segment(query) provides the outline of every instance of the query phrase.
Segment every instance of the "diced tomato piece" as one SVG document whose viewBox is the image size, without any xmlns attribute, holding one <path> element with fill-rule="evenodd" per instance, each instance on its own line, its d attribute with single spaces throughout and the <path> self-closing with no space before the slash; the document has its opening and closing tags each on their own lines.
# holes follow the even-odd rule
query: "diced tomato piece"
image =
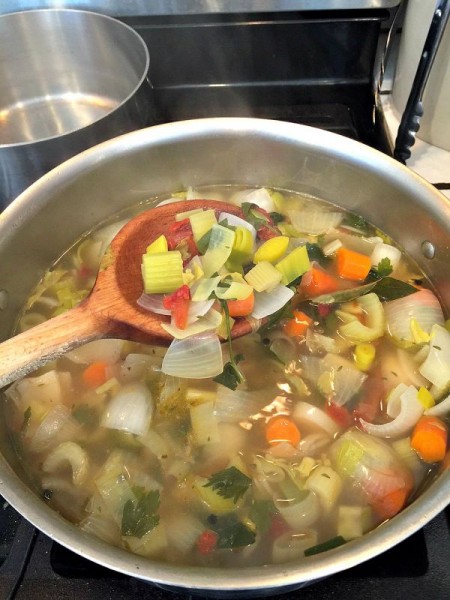
<svg viewBox="0 0 450 600">
<path fill-rule="evenodd" d="M 290 529 L 288 525 L 284 519 L 279 514 L 275 514 L 272 518 L 268 534 L 270 538 L 275 539 L 281 535 L 285 533 Z"/>
<path fill-rule="evenodd" d="M 171 311 L 174 320 L 175 326 L 181 329 L 185 329 L 187 325 L 187 321 L 190 302 L 190 290 L 187 285 L 183 285 L 171 294 L 164 297 L 163 302 L 164 308 Z"/>
</svg>

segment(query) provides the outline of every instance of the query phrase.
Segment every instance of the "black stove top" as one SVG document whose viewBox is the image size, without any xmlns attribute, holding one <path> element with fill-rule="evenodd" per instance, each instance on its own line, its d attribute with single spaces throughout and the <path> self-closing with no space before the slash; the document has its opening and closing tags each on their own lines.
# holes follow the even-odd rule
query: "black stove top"
<svg viewBox="0 0 450 600">
<path fill-rule="evenodd" d="M 137 29 L 146 41 L 151 55 L 151 80 L 153 85 L 154 123 L 214 116 L 251 116 L 289 121 L 319 127 L 360 141 L 386 153 L 388 146 L 374 114 L 373 71 L 380 34 L 393 17 L 386 10 L 372 9 L 360 11 L 330 11 L 277 14 L 259 14 L 257 19 L 250 15 L 166 17 L 127 19 L 128 23 Z M 100 599 L 129 600 L 148 598 L 159 600 L 187 600 L 192 595 L 164 590 L 142 581 L 110 571 L 72 553 L 37 530 L 0 499 L 0 600 Z M 364 598 L 368 600 L 423 599 L 443 600 L 450 597 L 450 507 L 421 530 L 384 554 L 349 570 L 289 593 L 273 597 L 287 600 Z"/>
</svg>

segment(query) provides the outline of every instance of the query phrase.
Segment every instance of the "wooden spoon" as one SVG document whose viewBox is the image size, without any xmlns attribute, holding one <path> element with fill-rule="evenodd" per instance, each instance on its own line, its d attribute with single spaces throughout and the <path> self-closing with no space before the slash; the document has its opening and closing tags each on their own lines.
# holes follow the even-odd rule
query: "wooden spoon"
<svg viewBox="0 0 450 600">
<path fill-rule="evenodd" d="M 195 200 L 168 204 L 151 209 L 135 217 L 123 227 L 112 241 L 102 261 L 95 284 L 89 296 L 74 308 L 24 332 L 0 344 L 0 388 L 64 354 L 88 342 L 102 338 L 118 338 L 164 346 L 168 346 L 173 339 L 161 326 L 161 322 L 168 321 L 169 317 L 152 313 L 138 306 L 137 301 L 143 290 L 141 267 L 142 256 L 149 244 L 162 234 L 166 233 L 170 224 L 174 222 L 176 214 L 196 208 L 214 209 L 216 213 L 227 212 L 243 217 L 240 208 L 227 203 L 209 200 Z M 236 320 L 232 330 L 232 337 L 236 338 L 251 332 L 251 323 L 244 318 Z"/>
</svg>

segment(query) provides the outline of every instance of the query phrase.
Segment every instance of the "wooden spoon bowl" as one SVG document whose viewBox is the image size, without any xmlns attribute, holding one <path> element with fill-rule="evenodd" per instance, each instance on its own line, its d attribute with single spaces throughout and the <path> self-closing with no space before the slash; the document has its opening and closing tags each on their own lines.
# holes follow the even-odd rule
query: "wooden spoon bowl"
<svg viewBox="0 0 450 600">
<path fill-rule="evenodd" d="M 217 213 L 228 212 L 243 218 L 240 208 L 224 202 L 208 200 L 195 200 L 166 204 L 144 212 L 129 221 L 118 233 L 112 241 L 102 260 L 95 284 L 89 296 L 76 307 L 20 334 L 0 344 L 0 388 L 25 375 L 71 350 L 91 341 L 102 338 L 118 338 L 164 346 L 168 346 L 173 338 L 161 326 L 161 322 L 168 321 L 169 317 L 152 313 L 140 307 L 137 302 L 143 291 L 141 268 L 142 257 L 148 245 L 162 234 L 166 233 L 178 213 L 197 208 L 214 209 Z M 251 323 L 243 318 L 235 321 L 232 331 L 232 339 L 252 332 Z"/>
</svg>

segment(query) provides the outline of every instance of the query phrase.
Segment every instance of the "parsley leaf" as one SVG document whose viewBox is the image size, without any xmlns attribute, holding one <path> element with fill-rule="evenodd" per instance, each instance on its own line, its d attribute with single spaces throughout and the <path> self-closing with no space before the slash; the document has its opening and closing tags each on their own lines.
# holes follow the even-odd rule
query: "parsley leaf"
<svg viewBox="0 0 450 600">
<path fill-rule="evenodd" d="M 342 225 L 352 228 L 356 229 L 362 232 L 366 232 L 369 226 L 367 221 L 361 216 L 353 213 L 346 213 L 343 218 Z"/>
<path fill-rule="evenodd" d="M 94 429 L 98 426 L 99 422 L 99 417 L 96 409 L 85 404 L 81 404 L 72 410 L 72 415 L 80 424 L 85 426 L 90 429 Z"/>
<path fill-rule="evenodd" d="M 232 498 L 234 503 L 235 503 L 243 496 L 250 486 L 252 480 L 238 469 L 233 466 L 212 475 L 204 486 L 205 487 L 211 487 L 219 495 L 225 498 Z"/>
<path fill-rule="evenodd" d="M 273 501 L 269 500 L 254 500 L 250 508 L 249 517 L 256 527 L 258 532 L 262 534 L 266 533 L 270 528 L 272 520 L 272 516 L 276 511 Z"/>
<path fill-rule="evenodd" d="M 385 257 L 378 264 L 376 269 L 377 271 L 378 277 L 382 278 L 387 276 L 391 274 L 393 270 L 393 268 L 391 262 L 389 258 Z"/>
<path fill-rule="evenodd" d="M 285 216 L 280 213 L 276 212 L 270 212 L 269 214 L 273 222 L 273 223 L 277 224 L 281 222 L 285 221 Z"/>
<path fill-rule="evenodd" d="M 136 487 L 132 489 L 138 501 L 134 503 L 131 499 L 126 502 L 123 509 L 121 533 L 125 536 L 134 536 L 141 538 L 159 524 L 159 515 L 155 514 L 159 507 L 160 499 L 159 490 L 154 490 L 147 492 L 141 487 Z"/>
<path fill-rule="evenodd" d="M 245 377 L 236 364 L 245 358 L 242 354 L 234 356 L 233 351 L 231 337 L 231 330 L 230 317 L 228 307 L 226 300 L 220 299 L 221 306 L 224 312 L 226 323 L 228 344 L 229 348 L 230 359 L 224 366 L 222 373 L 212 379 L 234 391 L 239 384 L 245 381 Z"/>
<path fill-rule="evenodd" d="M 236 548 L 254 544 L 256 536 L 255 533 L 245 526 L 242 522 L 229 520 L 228 522 L 216 528 L 216 532 L 218 534 L 217 549 L 223 549 Z"/>
</svg>

